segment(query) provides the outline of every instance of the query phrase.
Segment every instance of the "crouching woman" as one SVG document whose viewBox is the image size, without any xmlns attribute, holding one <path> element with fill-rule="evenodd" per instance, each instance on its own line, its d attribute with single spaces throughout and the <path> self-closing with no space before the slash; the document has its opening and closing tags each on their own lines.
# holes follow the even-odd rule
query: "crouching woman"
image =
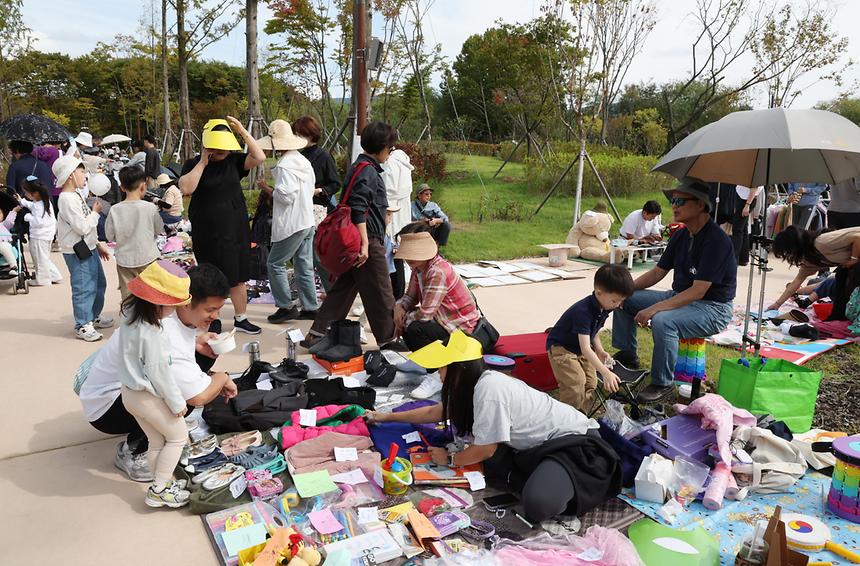
<svg viewBox="0 0 860 566">
<path fill-rule="evenodd" d="M 458 435 L 469 445 L 461 451 L 451 452 L 442 448 L 431 448 L 434 464 L 460 466 L 482 463 L 487 483 L 497 488 L 520 493 L 527 519 L 539 522 L 560 514 L 580 515 L 620 492 L 621 471 L 617 454 L 597 435 L 598 424 L 569 405 L 562 403 L 516 379 L 484 367 L 480 343 L 459 330 L 452 333 L 447 345 L 437 341 L 414 353 L 409 359 L 426 368 L 438 368 L 443 382 L 441 404 L 395 413 L 368 412 L 365 417 L 372 422 L 434 423 L 450 420 Z"/>
</svg>

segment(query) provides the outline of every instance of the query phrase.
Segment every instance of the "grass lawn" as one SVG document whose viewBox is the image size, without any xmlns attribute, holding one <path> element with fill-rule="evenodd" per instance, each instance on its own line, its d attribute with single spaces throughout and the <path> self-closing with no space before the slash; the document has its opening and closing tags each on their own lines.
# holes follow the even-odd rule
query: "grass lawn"
<svg viewBox="0 0 860 566">
<path fill-rule="evenodd" d="M 508 163 L 496 179 L 491 178 L 503 161 L 490 157 L 447 154 L 449 178 L 445 182 L 433 183 L 434 198 L 451 218 L 453 231 L 445 253 L 446 257 L 456 262 L 496 259 L 508 259 L 546 254 L 545 250 L 538 248 L 539 243 L 563 243 L 572 224 L 574 198 L 567 196 L 555 196 L 548 201 L 537 216 L 532 215 L 544 196 L 540 190 L 530 186 L 522 163 Z M 635 197 L 612 198 L 623 219 L 630 212 L 639 208 L 648 199 L 662 199 L 662 195 L 642 194 Z M 581 208 L 588 211 L 601 198 L 585 197 Z M 617 232 L 619 225 L 614 222 L 612 231 Z"/>
</svg>

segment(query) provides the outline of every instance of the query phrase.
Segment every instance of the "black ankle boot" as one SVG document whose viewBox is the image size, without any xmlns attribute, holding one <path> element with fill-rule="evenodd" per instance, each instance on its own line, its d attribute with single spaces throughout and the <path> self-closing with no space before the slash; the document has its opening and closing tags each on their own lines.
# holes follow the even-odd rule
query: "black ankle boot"
<svg viewBox="0 0 860 566">
<path fill-rule="evenodd" d="M 322 350 L 330 348 L 338 344 L 338 329 L 343 321 L 338 320 L 336 321 L 332 321 L 329 326 L 325 336 L 308 347 L 309 354 L 315 355 Z"/>
<path fill-rule="evenodd" d="M 329 348 L 320 350 L 316 353 L 317 357 L 330 362 L 343 362 L 362 355 L 360 339 L 361 324 L 357 321 L 343 320 L 337 328 L 337 344 Z"/>
</svg>

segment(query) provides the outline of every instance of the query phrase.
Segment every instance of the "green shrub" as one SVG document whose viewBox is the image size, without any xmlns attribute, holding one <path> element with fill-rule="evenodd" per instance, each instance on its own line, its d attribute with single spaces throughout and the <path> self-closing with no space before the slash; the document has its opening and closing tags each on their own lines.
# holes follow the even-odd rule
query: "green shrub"
<svg viewBox="0 0 860 566">
<path fill-rule="evenodd" d="M 551 140 L 548 147 L 541 146 L 541 151 L 547 160 L 550 155 L 568 153 L 573 155 L 578 154 L 581 144 L 577 141 L 555 141 Z M 607 155 L 615 157 L 623 157 L 635 154 L 617 146 L 597 144 L 587 144 L 587 150 L 592 157 L 596 155 Z M 506 159 L 510 155 L 516 144 L 510 141 L 505 141 L 500 144 L 499 158 Z M 519 146 L 511 161 L 516 162 L 523 162 L 527 159 L 526 152 L 526 144 L 524 143 Z M 540 161 L 539 155 L 532 145 L 530 157 Z"/>
<path fill-rule="evenodd" d="M 436 148 L 427 144 L 414 144 L 406 142 L 397 142 L 396 147 L 402 150 L 410 157 L 410 161 L 414 169 L 412 173 L 412 177 L 414 181 L 434 181 L 444 180 L 447 176 L 447 168 L 445 155 Z"/>
<path fill-rule="evenodd" d="M 492 157 L 499 155 L 499 144 L 492 144 L 476 142 L 467 142 L 455 140 L 451 141 L 443 140 L 438 141 L 433 141 L 431 145 L 438 151 L 445 153 L 456 153 L 468 155 Z"/>
<path fill-rule="evenodd" d="M 674 178 L 662 173 L 651 173 L 651 169 L 657 161 L 655 157 L 630 155 L 618 156 L 597 153 L 590 155 L 611 196 L 629 196 L 634 194 L 651 193 L 672 185 Z M 532 190 L 546 192 L 575 158 L 577 154 L 560 153 L 547 157 L 546 165 L 538 158 L 531 158 L 526 161 L 526 173 Z M 602 196 L 602 189 L 587 162 L 584 169 L 583 186 L 583 194 L 587 196 Z M 556 194 L 575 195 L 578 163 L 568 173 L 556 191 Z"/>
</svg>

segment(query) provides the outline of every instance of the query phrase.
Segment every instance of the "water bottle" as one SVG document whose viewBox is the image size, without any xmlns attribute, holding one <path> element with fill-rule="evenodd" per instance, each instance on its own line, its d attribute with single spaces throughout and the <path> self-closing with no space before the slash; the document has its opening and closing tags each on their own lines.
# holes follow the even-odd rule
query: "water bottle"
<svg viewBox="0 0 860 566">
<path fill-rule="evenodd" d="M 260 347 L 260 343 L 257 341 L 250 341 L 247 346 L 247 350 L 249 357 L 249 364 L 252 364 L 257 361 L 261 360 Z"/>
</svg>

